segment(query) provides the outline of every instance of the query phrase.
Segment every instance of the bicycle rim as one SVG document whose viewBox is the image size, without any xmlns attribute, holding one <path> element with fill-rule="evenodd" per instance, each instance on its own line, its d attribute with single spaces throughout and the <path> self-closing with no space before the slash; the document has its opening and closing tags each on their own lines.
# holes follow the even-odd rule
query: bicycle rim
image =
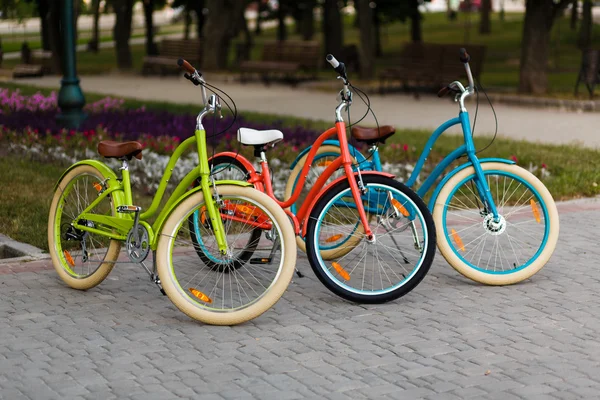
<svg viewBox="0 0 600 400">
<path fill-rule="evenodd" d="M 500 222 L 495 222 L 492 215 L 483 205 L 475 188 L 476 179 L 474 175 L 468 176 L 460 181 L 451 192 L 444 204 L 442 213 L 444 235 L 448 238 L 447 242 L 454 253 L 459 259 L 471 268 L 487 274 L 512 274 L 528 268 L 540 255 L 546 246 L 550 234 L 549 213 L 548 208 L 537 189 L 525 179 L 508 171 L 496 170 L 485 170 L 484 174 L 492 197 L 501 218 Z"/>
<path fill-rule="evenodd" d="M 323 281 L 329 283 L 334 292 L 350 300 L 364 302 L 382 302 L 392 300 L 405 294 L 414 288 L 426 274 L 433 259 L 435 244 L 435 238 L 429 234 L 434 232 L 432 219 L 424 204 L 413 192 L 409 197 L 400 183 L 390 179 L 372 176 L 362 177 L 368 192 L 361 197 L 370 222 L 370 226 L 375 236 L 373 242 L 366 239 L 363 229 L 357 229 L 358 211 L 347 181 L 337 187 L 336 193 L 326 197 L 316 206 L 311 218 L 317 216 L 308 239 L 310 261 L 322 274 Z M 344 244 L 339 244 L 340 256 L 331 255 L 326 261 L 321 254 L 323 250 L 337 244 L 332 238 L 352 243 L 352 249 Z M 411 209 L 413 214 L 410 219 L 401 213 Z M 348 241 L 348 237 L 359 239 Z"/>
<path fill-rule="evenodd" d="M 204 202 L 196 205 L 180 217 L 172 234 L 168 235 L 169 257 L 168 261 L 172 279 L 179 293 L 196 307 L 212 312 L 224 313 L 242 310 L 251 306 L 265 296 L 280 276 L 284 263 L 282 244 L 280 239 L 282 234 L 281 227 L 274 220 L 272 213 L 254 199 L 243 196 L 226 195 L 221 197 L 226 209 L 221 208 L 221 214 L 226 215 L 233 210 L 229 217 L 237 220 L 224 218 L 225 235 L 230 253 L 226 255 L 220 254 L 216 241 L 212 225 L 206 220 L 198 225 L 201 240 L 196 243 L 192 240 L 194 233 L 187 222 L 194 213 L 202 213 Z M 199 251 L 205 252 L 207 258 L 218 263 L 220 267 L 216 268 L 200 261 L 197 255 Z M 257 239 L 253 239 L 256 229 L 260 229 L 265 233 Z M 252 251 L 252 256 L 245 260 L 237 255 Z"/>
</svg>

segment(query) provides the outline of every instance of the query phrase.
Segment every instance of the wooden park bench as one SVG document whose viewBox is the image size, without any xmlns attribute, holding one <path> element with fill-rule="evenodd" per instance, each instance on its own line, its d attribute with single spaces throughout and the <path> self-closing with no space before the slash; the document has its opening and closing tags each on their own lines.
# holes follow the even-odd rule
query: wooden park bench
<svg viewBox="0 0 600 400">
<path fill-rule="evenodd" d="M 240 63 L 241 74 L 240 79 L 242 83 L 246 82 L 250 74 L 258 74 L 266 84 L 275 78 L 278 78 L 296 84 L 302 80 L 316 79 L 322 56 L 319 43 L 315 41 L 276 41 L 274 42 L 266 42 L 263 47 L 260 60 L 254 60 L 244 61 Z"/>
<path fill-rule="evenodd" d="M 159 45 L 159 55 L 155 56 L 145 56 L 143 60 L 143 65 L 142 72 L 144 75 L 149 74 L 159 74 L 163 75 L 170 74 L 178 74 L 182 70 L 176 65 L 178 58 L 183 58 L 190 62 L 194 66 L 199 67 L 201 59 L 201 51 L 202 53 L 201 41 L 197 39 L 163 39 Z"/>
<path fill-rule="evenodd" d="M 46 74 L 58 73 L 60 71 L 55 71 L 51 51 L 39 50 L 33 50 L 35 51 L 23 52 L 22 50 L 22 63 L 15 66 L 12 73 L 14 79 L 15 78 L 40 77 Z"/>
<path fill-rule="evenodd" d="M 464 66 L 459 60 L 459 49 L 465 46 L 471 57 L 470 66 L 475 79 L 479 79 L 482 69 L 485 52 L 485 46 L 477 45 L 472 45 L 421 43 L 408 43 L 402 50 L 400 56 L 396 61 L 394 66 L 384 69 L 379 76 L 380 85 L 379 90 L 381 94 L 398 88 L 407 91 L 436 91 L 453 81 L 466 78 Z"/>
<path fill-rule="evenodd" d="M 600 84 L 600 49 L 586 49 L 582 51 L 582 62 L 575 88 L 575 94 L 577 97 L 580 83 L 583 82 L 589 92 L 590 98 L 594 98 L 594 89 L 596 84 Z"/>
</svg>

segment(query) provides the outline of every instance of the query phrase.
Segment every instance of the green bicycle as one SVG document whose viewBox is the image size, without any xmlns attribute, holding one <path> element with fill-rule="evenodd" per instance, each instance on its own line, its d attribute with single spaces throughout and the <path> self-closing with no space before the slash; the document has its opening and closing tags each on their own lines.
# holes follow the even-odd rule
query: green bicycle
<svg viewBox="0 0 600 400">
<path fill-rule="evenodd" d="M 65 171 L 56 186 L 49 214 L 48 241 L 53 264 L 60 278 L 72 288 L 83 290 L 93 288 L 105 279 L 118 261 L 123 243 L 130 262 L 141 264 L 154 282 L 180 310 L 192 318 L 209 324 L 230 325 L 241 323 L 261 315 L 278 301 L 291 280 L 296 262 L 296 248 L 294 231 L 285 213 L 274 201 L 245 182 L 233 181 L 214 181 L 209 167 L 206 149 L 206 132 L 202 124 L 203 118 L 211 113 L 220 117 L 220 102 L 213 93 L 207 98 L 205 83 L 201 73 L 181 58 L 177 63 L 187 72 L 184 77 L 201 87 L 204 109 L 198 114 L 195 134 L 181 143 L 172 154 L 155 196 L 148 210 L 143 212 L 141 207 L 134 205 L 128 167 L 132 158 L 142 159 L 142 144 L 134 141 L 127 142 L 101 141 L 98 146 L 98 153 L 107 158 L 118 158 L 122 163 L 119 176 L 103 162 L 92 160 L 78 161 Z M 178 184 L 162 209 L 158 211 L 174 166 L 185 150 L 195 145 L 198 153 L 199 165 L 187 174 Z M 201 219 L 201 229 L 190 232 L 189 219 Z M 154 267 L 148 268 L 144 262 L 152 250 Z M 206 259 L 199 260 L 197 254 L 201 249 Z M 201 184 L 197 187 L 190 189 L 197 180 Z M 227 217 L 235 212 L 235 218 Z"/>
</svg>

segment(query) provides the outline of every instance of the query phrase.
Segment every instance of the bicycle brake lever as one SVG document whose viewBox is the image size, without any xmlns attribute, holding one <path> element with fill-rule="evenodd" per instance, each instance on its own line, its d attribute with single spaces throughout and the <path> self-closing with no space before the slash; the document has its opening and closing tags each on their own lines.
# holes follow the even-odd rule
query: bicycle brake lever
<svg viewBox="0 0 600 400">
<path fill-rule="evenodd" d="M 184 76 L 186 79 L 190 80 L 193 84 L 197 86 L 201 84 L 201 82 L 195 78 L 195 77 L 188 73 L 185 73 Z"/>
</svg>

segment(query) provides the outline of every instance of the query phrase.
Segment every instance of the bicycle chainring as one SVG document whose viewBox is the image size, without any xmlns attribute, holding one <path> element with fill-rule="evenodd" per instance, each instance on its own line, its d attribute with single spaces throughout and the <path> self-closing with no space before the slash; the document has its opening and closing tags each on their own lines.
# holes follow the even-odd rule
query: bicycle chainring
<svg viewBox="0 0 600 400">
<path fill-rule="evenodd" d="M 140 263 L 144 261 L 147 257 L 150 251 L 149 234 L 146 228 L 142 225 L 138 225 L 137 229 L 138 237 L 137 242 L 134 237 L 134 230 L 132 229 L 129 233 L 125 242 L 128 256 L 132 262 L 136 263 Z"/>
</svg>

